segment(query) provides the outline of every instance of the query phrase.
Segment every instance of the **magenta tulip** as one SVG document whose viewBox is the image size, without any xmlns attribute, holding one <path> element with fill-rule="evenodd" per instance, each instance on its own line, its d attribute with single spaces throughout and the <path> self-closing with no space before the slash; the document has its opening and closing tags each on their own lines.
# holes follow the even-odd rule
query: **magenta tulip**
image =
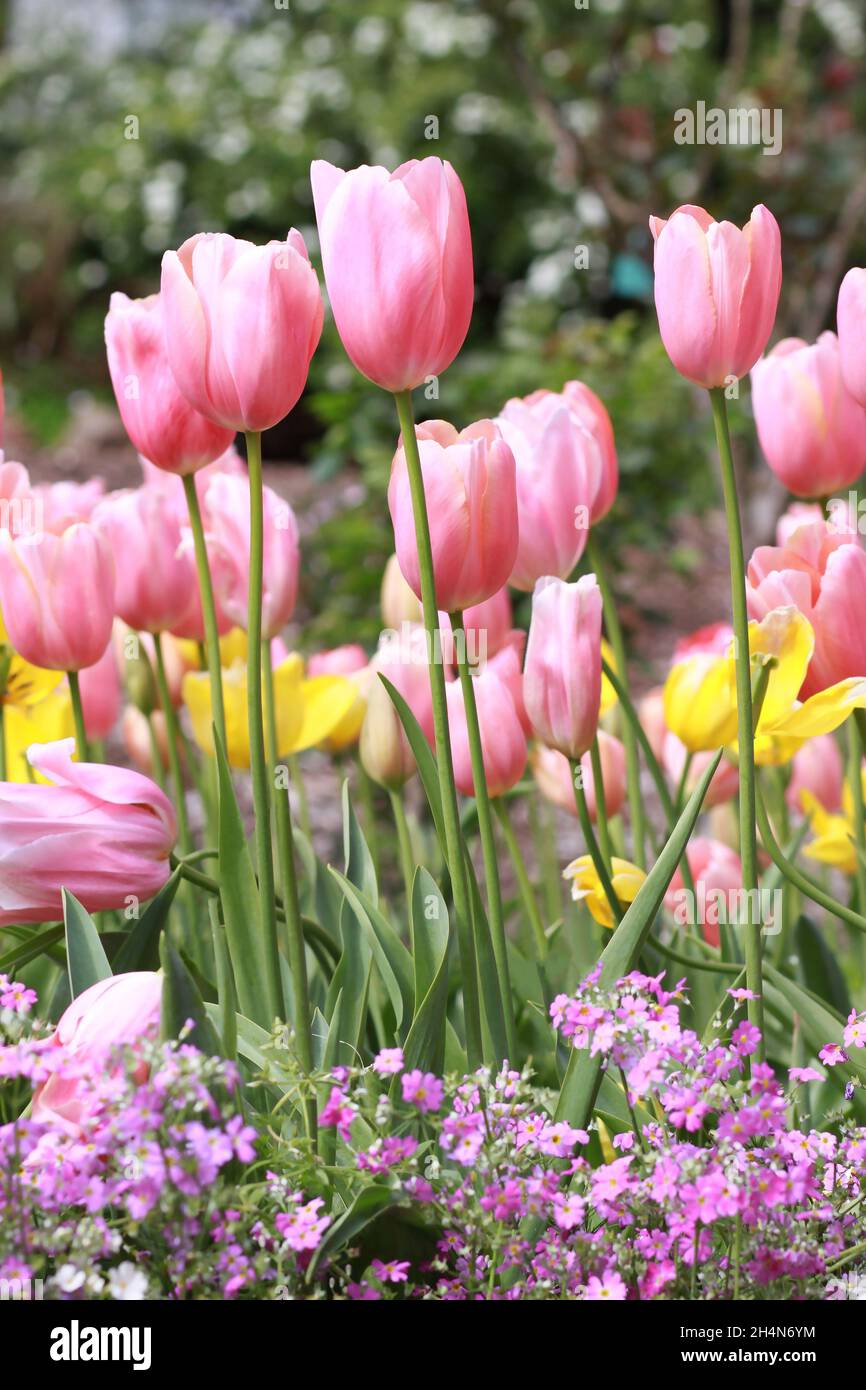
<svg viewBox="0 0 866 1390">
<path fill-rule="evenodd" d="M 749 222 L 741 229 L 729 222 L 717 222 L 701 207 L 686 205 L 677 209 L 668 220 L 650 217 L 650 227 L 654 238 L 655 301 L 662 340 L 673 365 L 686 378 L 705 388 L 719 387 L 747 375 L 764 350 L 774 325 L 782 277 L 779 225 L 762 204 L 754 208 Z"/>
<path fill-rule="evenodd" d="M 113 293 L 105 323 L 105 337 L 110 375 L 122 421 L 135 448 L 157 467 L 179 475 L 189 474 L 220 456 L 231 444 L 234 434 L 193 409 L 176 384 L 167 355 L 162 296 L 156 295 L 135 301 L 120 293 Z"/>
<path fill-rule="evenodd" d="M 14 650 L 34 665 L 53 670 L 78 670 L 98 663 L 109 641 L 114 617 L 114 566 L 110 546 L 94 527 L 80 522 L 58 536 L 50 533 L 14 541 L 6 534 L 0 536 L 0 606 Z"/>
<path fill-rule="evenodd" d="M 63 916 L 61 889 L 68 888 L 90 912 L 125 908 L 131 899 L 149 900 L 169 878 L 169 859 L 178 833 L 172 804 L 158 786 L 139 773 L 116 767 L 72 762 L 73 739 L 32 746 L 27 752 L 30 765 L 52 784 L 0 783 L 0 925 L 61 920 Z"/>
<path fill-rule="evenodd" d="M 335 322 L 346 351 L 359 371 L 388 392 L 405 391 L 446 370 L 457 354 L 469 329 L 474 293 L 471 241 L 464 189 L 451 164 L 434 157 L 407 163 L 390 173 L 385 168 L 365 166 L 346 172 L 323 161 L 312 162 L 311 177 L 326 284 Z"/>
<path fill-rule="evenodd" d="M 601 689 L 601 641 L 602 599 L 595 576 L 589 573 L 571 585 L 553 577 L 541 577 L 535 586 L 524 673 L 524 700 L 534 731 L 541 742 L 576 760 L 591 747 L 598 724 Z"/>
<path fill-rule="evenodd" d="M 848 391 L 862 406 L 866 407 L 866 268 L 851 268 L 844 277 L 839 293 L 837 308 L 837 325 L 843 378 Z"/>
<path fill-rule="evenodd" d="M 47 1045 L 63 1049 L 65 1064 L 35 1088 L 31 1113 L 34 1121 L 63 1131 L 72 1137 L 80 1137 L 99 1102 L 88 1084 L 110 1064 L 112 1050 L 150 1036 L 154 1041 L 158 1037 L 163 981 L 158 973 L 141 971 L 111 976 L 94 984 L 77 996 L 62 1015 Z"/>
<path fill-rule="evenodd" d="M 527 738 L 507 683 L 489 663 L 478 676 L 472 678 L 481 740 L 485 779 L 489 796 L 496 797 L 511 789 L 522 777 L 527 762 Z M 474 796 L 476 792 L 473 776 L 465 706 L 462 686 L 457 680 L 446 685 L 449 730 L 456 786 L 464 796 Z"/>
<path fill-rule="evenodd" d="M 518 528 L 514 457 L 492 422 L 481 421 L 458 434 L 453 426 L 441 420 L 418 426 L 417 435 L 430 527 L 437 606 L 448 613 L 468 608 L 492 597 L 508 580 L 517 553 Z M 401 571 L 417 597 L 421 597 L 420 572 L 408 471 L 402 445 L 395 455 L 387 494 Z"/>
<path fill-rule="evenodd" d="M 824 496 L 855 483 L 866 463 L 866 411 L 847 390 L 842 379 L 838 341 L 833 333 L 824 332 L 812 346 L 797 338 L 784 339 L 752 370 L 752 397 L 758 436 L 768 464 L 788 490 L 802 497 Z"/>
<path fill-rule="evenodd" d="M 236 626 L 247 629 L 250 556 L 250 501 L 248 484 L 243 478 L 223 473 L 215 476 L 206 493 L 204 511 L 215 594 L 222 609 Z M 263 490 L 264 532 L 262 614 L 262 636 L 268 640 L 277 636 L 291 618 L 296 603 L 300 554 L 297 523 L 291 506 L 266 486 Z"/>
<path fill-rule="evenodd" d="M 154 633 L 172 630 L 189 608 L 191 594 L 198 583 L 192 546 L 182 543 L 184 532 L 183 519 L 178 508 L 163 491 L 146 487 L 111 494 L 94 511 L 93 524 L 110 544 L 115 566 L 115 612 L 127 625 L 137 630 Z"/>
<path fill-rule="evenodd" d="M 310 264 L 302 236 L 293 228 L 284 242 L 273 241 L 261 247 L 225 234 L 200 233 L 163 257 L 161 286 L 168 358 L 179 389 L 196 411 L 230 430 L 261 431 L 274 426 L 291 411 L 304 389 L 311 359 L 322 331 L 323 306 L 317 277 Z"/>
</svg>

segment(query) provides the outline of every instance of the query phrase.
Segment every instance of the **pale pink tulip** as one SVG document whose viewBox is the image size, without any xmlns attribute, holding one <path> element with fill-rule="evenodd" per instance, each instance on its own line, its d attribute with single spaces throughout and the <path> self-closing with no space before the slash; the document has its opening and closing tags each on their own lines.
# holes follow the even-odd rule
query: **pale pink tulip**
<svg viewBox="0 0 866 1390">
<path fill-rule="evenodd" d="M 524 673 L 524 702 L 534 730 L 540 741 L 572 759 L 579 759 L 593 743 L 598 723 L 601 689 L 601 596 L 595 576 L 588 573 L 572 585 L 553 577 L 541 577 L 535 585 Z"/>
<path fill-rule="evenodd" d="M 419 448 L 431 537 L 436 597 L 439 608 L 449 612 L 466 609 L 491 598 L 508 581 L 517 551 L 518 529 L 514 457 L 491 421 L 482 421 L 459 433 L 447 422 L 428 422 L 418 429 Z M 415 594 L 421 596 L 420 572 L 406 458 L 401 445 L 395 454 L 387 494 L 401 571 Z"/>
<path fill-rule="evenodd" d="M 92 526 L 79 522 L 57 537 L 51 533 L 15 541 L 5 534 L 0 535 L 0 605 L 12 645 L 19 654 L 34 665 L 53 670 L 76 670 L 97 664 L 109 642 L 114 614 L 114 565 L 109 544 Z"/>
<path fill-rule="evenodd" d="M 504 587 L 490 598 L 479 604 L 463 609 L 463 624 L 465 635 L 465 653 L 467 662 L 474 667 L 482 665 L 497 654 L 512 637 L 512 607 L 508 589 Z M 438 616 L 443 658 L 448 666 L 456 665 L 459 655 L 454 642 L 450 617 L 446 611 L 440 611 Z"/>
<path fill-rule="evenodd" d="M 115 611 L 128 626 L 140 631 L 161 632 L 172 629 L 189 609 L 191 592 L 198 586 L 193 548 L 183 543 L 182 515 L 166 495 L 155 488 L 145 487 L 111 494 L 94 511 L 93 524 L 110 544 L 115 566 Z"/>
<path fill-rule="evenodd" d="M 302 236 L 293 228 L 284 242 L 272 241 L 262 247 L 223 233 L 197 235 L 163 257 L 161 286 L 168 358 L 179 389 L 193 407 L 209 419 L 230 430 L 261 431 L 274 426 L 292 410 L 305 386 L 311 359 L 321 335 L 323 308 L 318 279 L 310 264 Z"/>
<path fill-rule="evenodd" d="M 476 677 L 472 677 L 480 733 L 485 780 L 489 796 L 496 797 L 511 789 L 522 777 L 527 761 L 527 742 L 525 733 L 508 686 L 489 662 Z M 449 729 L 455 780 L 458 789 L 464 796 L 474 796 L 476 792 L 473 776 L 463 691 L 460 681 L 452 681 L 446 687 Z"/>
<path fill-rule="evenodd" d="M 114 644 L 110 642 L 97 664 L 79 671 L 79 681 L 86 733 L 89 739 L 100 740 L 107 738 L 112 731 L 120 714 L 121 702 L 121 686 Z"/>
<path fill-rule="evenodd" d="M 866 407 L 866 268 L 852 267 L 845 276 L 839 291 L 837 307 L 837 324 L 843 377 L 848 391 L 862 406 Z"/>
<path fill-rule="evenodd" d="M 790 779 L 785 794 L 787 804 L 791 809 L 802 813 L 804 809 L 800 794 L 806 790 L 830 813 L 840 812 L 843 800 L 844 770 L 842 756 L 836 738 L 831 734 L 823 734 L 810 739 L 801 746 L 794 755 Z"/>
<path fill-rule="evenodd" d="M 685 886 L 681 870 L 677 867 L 665 896 L 665 904 L 674 915 L 679 924 L 684 926 L 696 921 L 702 927 L 705 940 L 717 948 L 720 940 L 719 922 L 735 920 L 739 907 L 739 896 L 743 887 L 742 866 L 738 855 L 725 844 L 708 838 L 696 837 L 687 845 L 687 859 L 695 887 L 694 899 Z"/>
<path fill-rule="evenodd" d="M 388 392 L 409 390 L 446 370 L 457 354 L 469 329 L 474 293 L 471 239 L 463 186 L 450 164 L 434 157 L 406 163 L 391 173 L 384 168 L 365 166 L 346 172 L 322 160 L 312 162 L 311 179 L 326 283 L 334 320 L 347 353 L 359 371 Z"/>
<path fill-rule="evenodd" d="M 654 688 L 639 700 L 637 707 L 640 722 L 656 760 L 661 761 L 665 739 L 668 731 L 664 713 L 664 686 L 659 686 Z"/>
<path fill-rule="evenodd" d="M 794 502 L 790 504 L 778 520 L 776 528 L 776 545 L 781 548 L 786 547 L 794 533 L 803 525 L 824 520 L 824 507 L 818 503 Z"/>
<path fill-rule="evenodd" d="M 841 374 L 839 345 L 834 333 L 824 332 L 812 346 L 797 338 L 783 339 L 752 370 L 752 396 L 756 425 L 761 447 L 771 469 L 788 490 L 802 497 L 826 496 L 857 481 L 866 463 L 866 411 L 846 389 Z"/>
<path fill-rule="evenodd" d="M 683 205 L 666 220 L 651 216 L 650 227 L 654 238 L 655 300 L 661 337 L 673 365 L 686 378 L 705 388 L 719 387 L 747 375 L 764 350 L 774 325 L 782 277 L 780 235 L 775 218 L 762 204 L 754 208 L 749 222 L 741 229 L 727 221 L 717 222 L 701 207 Z"/>
<path fill-rule="evenodd" d="M 171 803 L 158 786 L 138 773 L 121 768 L 72 761 L 73 739 L 30 747 L 28 762 L 52 784 L 0 783 L 0 925 L 61 920 L 63 915 L 61 888 L 68 888 L 90 912 L 128 907 L 130 895 L 143 901 L 154 896 L 169 877 L 169 858 L 177 836 L 176 818 Z"/>
<path fill-rule="evenodd" d="M 90 1085 L 111 1061 L 110 1053 L 116 1048 L 135 1043 L 148 1036 L 155 1040 L 158 1036 L 162 988 L 161 976 L 154 972 L 131 972 L 105 978 L 78 995 L 64 1012 L 48 1042 L 49 1047 L 63 1048 L 64 1065 L 34 1090 L 31 1113 L 34 1122 L 59 1129 L 76 1139 L 83 1133 L 98 1104 Z"/>
<path fill-rule="evenodd" d="M 574 782 L 568 759 L 554 749 L 536 743 L 531 751 L 530 760 L 535 779 L 543 795 L 571 817 L 577 817 Z M 605 809 L 608 816 L 616 815 L 624 804 L 627 788 L 625 749 L 620 741 L 600 730 L 598 735 L 605 799 Z M 597 806 L 591 756 L 588 751 L 580 760 L 580 770 L 590 818 L 594 823 L 597 818 Z"/>
<path fill-rule="evenodd" d="M 250 559 L 250 503 L 249 486 L 243 478 L 223 473 L 216 476 L 207 490 L 204 509 L 214 589 L 222 609 L 236 626 L 247 629 Z M 263 491 L 263 559 L 262 634 L 265 639 L 275 638 L 292 617 L 296 603 L 300 555 L 297 523 L 292 508 L 268 486 Z"/>
<path fill-rule="evenodd" d="M 129 438 L 140 453 L 157 467 L 184 476 L 213 461 L 231 445 L 234 433 L 195 410 L 178 388 L 169 363 L 166 343 L 163 299 L 159 294 L 135 301 L 118 292 L 111 295 L 109 312 L 104 323 L 109 370 L 118 408 Z"/>
<path fill-rule="evenodd" d="M 367 669 L 370 660 L 363 647 L 357 644 L 347 644 L 336 648 L 311 655 L 306 662 L 306 670 L 309 677 L 324 675 L 349 675 Z"/>
<path fill-rule="evenodd" d="M 590 527 L 608 509 L 617 490 L 617 466 L 612 427 L 601 401 L 580 382 L 569 382 L 561 395 L 540 389 L 524 399 L 510 399 L 495 422 L 515 457 L 519 528 L 518 551 L 510 582 L 519 589 L 531 591 L 537 579 L 548 573 L 568 579 L 585 549 Z"/>
<path fill-rule="evenodd" d="M 739 787 L 739 772 L 735 765 L 723 758 L 711 779 L 704 798 L 703 807 L 708 810 L 729 800 L 737 794 Z M 679 786 L 688 753 L 685 746 L 673 732 L 668 731 L 664 738 L 660 761 L 670 783 L 675 789 Z M 686 796 L 691 795 L 715 755 L 709 752 L 698 752 L 693 755 L 684 787 Z"/>
</svg>

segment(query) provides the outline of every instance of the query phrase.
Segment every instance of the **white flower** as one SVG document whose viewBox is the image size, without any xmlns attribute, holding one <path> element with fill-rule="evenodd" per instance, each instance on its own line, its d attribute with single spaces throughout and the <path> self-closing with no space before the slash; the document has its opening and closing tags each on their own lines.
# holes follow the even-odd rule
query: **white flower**
<svg viewBox="0 0 866 1390">
<path fill-rule="evenodd" d="M 66 1263 L 60 1267 L 52 1281 L 63 1293 L 74 1293 L 83 1286 L 86 1277 L 84 1272 L 71 1263 Z"/>
<path fill-rule="evenodd" d="M 146 1298 L 148 1286 L 147 1276 L 130 1261 L 125 1261 L 109 1272 L 109 1291 L 112 1298 L 117 1301 L 141 1301 Z"/>
</svg>

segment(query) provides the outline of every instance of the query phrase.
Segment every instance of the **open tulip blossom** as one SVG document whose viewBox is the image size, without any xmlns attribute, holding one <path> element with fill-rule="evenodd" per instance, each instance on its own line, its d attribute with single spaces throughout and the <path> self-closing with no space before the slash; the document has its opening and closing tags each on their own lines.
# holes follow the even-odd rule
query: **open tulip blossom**
<svg viewBox="0 0 866 1390">
<path fill-rule="evenodd" d="M 46 1300 L 795 1302 L 844 1298 L 866 1275 L 866 971 L 866 554 L 853 490 L 866 464 L 866 270 L 849 270 L 839 292 L 838 331 L 775 342 L 784 230 L 762 204 L 742 227 L 691 204 L 638 224 L 617 191 L 610 249 L 614 287 L 626 247 L 655 271 L 651 353 L 587 338 L 584 367 L 563 360 L 552 330 L 543 351 L 507 356 L 493 375 L 476 372 L 472 308 L 487 315 L 498 284 L 485 232 L 451 162 L 430 155 L 388 167 L 312 161 L 310 189 L 286 179 L 271 210 L 251 166 L 225 202 L 262 240 L 184 226 L 144 299 L 102 294 L 109 377 L 140 472 L 117 489 L 88 474 L 37 484 L 23 463 L 0 458 L 0 1298 L 12 1280 L 39 1280 Z M 644 470 L 655 436 L 623 412 L 658 370 L 696 411 L 688 448 L 715 445 L 731 588 L 706 585 L 675 633 L 641 620 L 650 561 L 636 583 L 626 555 L 648 496 Z M 357 465 L 348 506 L 314 500 L 273 459 L 327 428 L 326 461 Z M 772 485 L 809 500 L 748 513 L 748 563 L 732 435 Z M 335 362 L 315 357 L 325 319 L 324 280 Z M 458 148 L 473 134 L 462 94 Z M 320 150 L 341 159 L 350 146 L 335 135 Z"/>
</svg>

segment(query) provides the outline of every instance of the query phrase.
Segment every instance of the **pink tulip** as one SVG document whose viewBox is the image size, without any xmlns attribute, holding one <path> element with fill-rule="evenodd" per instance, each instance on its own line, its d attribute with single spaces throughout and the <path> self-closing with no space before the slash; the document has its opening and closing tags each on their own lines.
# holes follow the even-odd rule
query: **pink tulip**
<svg viewBox="0 0 866 1390">
<path fill-rule="evenodd" d="M 532 726 L 525 706 L 524 695 L 523 666 L 527 635 L 522 629 L 514 629 L 508 635 L 507 639 L 497 652 L 487 660 L 486 669 L 490 669 L 506 684 L 511 694 L 517 713 L 527 737 L 532 735 Z"/>
<path fill-rule="evenodd" d="M 291 411 L 304 389 L 311 359 L 321 335 L 323 308 L 318 279 L 310 264 L 302 236 L 293 228 L 285 242 L 272 241 L 261 247 L 225 234 L 200 233 L 186 241 L 177 252 L 169 251 L 163 256 L 161 285 L 168 357 L 177 385 L 190 404 L 209 419 L 230 430 L 261 431 L 274 426 Z"/>
<path fill-rule="evenodd" d="M 247 629 L 250 556 L 250 506 L 249 487 L 244 479 L 228 474 L 218 474 L 208 488 L 205 500 L 205 514 L 214 590 L 223 610 L 235 625 Z M 300 554 L 297 523 L 291 506 L 266 486 L 263 490 L 264 537 L 262 611 L 262 634 L 265 639 L 275 638 L 292 616 L 296 603 Z"/>
<path fill-rule="evenodd" d="M 729 622 L 719 621 L 702 627 L 679 639 L 675 647 L 672 659 L 672 665 L 696 655 L 724 656 L 730 652 L 733 635 L 733 628 Z"/>
<path fill-rule="evenodd" d="M 495 423 L 515 456 L 519 527 L 518 551 L 510 582 L 519 589 L 531 592 L 536 580 L 547 573 L 568 579 L 584 550 L 591 525 L 609 508 L 617 489 L 617 466 L 612 427 L 601 401 L 580 382 L 569 382 L 561 395 L 542 389 L 523 399 L 509 399 Z"/>
<path fill-rule="evenodd" d="M 818 503 L 794 502 L 790 504 L 786 510 L 778 520 L 776 528 L 776 545 L 781 548 L 786 547 L 794 533 L 802 526 L 811 523 L 824 521 L 824 507 Z"/>
<path fill-rule="evenodd" d="M 800 794 L 806 790 L 830 813 L 840 812 L 843 801 L 844 767 L 839 746 L 833 734 L 823 734 L 810 739 L 799 748 L 792 761 L 792 773 L 785 794 L 787 804 L 792 810 L 800 812 L 804 809 Z"/>
<path fill-rule="evenodd" d="M 697 836 L 687 845 L 687 859 L 695 887 L 694 902 L 687 897 L 681 869 L 677 867 L 665 897 L 665 904 L 673 913 L 680 924 L 685 925 L 697 920 L 702 927 L 705 939 L 709 944 L 718 947 L 720 940 L 719 922 L 734 919 L 737 909 L 738 897 L 743 887 L 742 866 L 738 855 L 722 842 Z"/>
<path fill-rule="evenodd" d="M 571 817 L 578 817 L 571 769 L 568 759 L 554 749 L 536 744 L 530 756 L 534 777 L 543 795 Z M 621 741 L 600 730 L 598 735 L 605 799 L 605 811 L 610 816 L 616 815 L 624 804 L 627 787 L 625 751 Z M 586 752 L 580 760 L 581 776 L 590 818 L 594 823 L 597 818 L 597 807 L 590 753 Z"/>
<path fill-rule="evenodd" d="M 686 378 L 705 388 L 720 387 L 747 374 L 764 351 L 774 324 L 782 276 L 779 228 L 774 217 L 762 204 L 754 208 L 750 220 L 742 230 L 729 222 L 718 223 L 701 207 L 686 205 L 677 209 L 667 221 L 651 216 L 650 226 L 655 242 L 655 301 L 662 340 L 673 365 Z"/>
<path fill-rule="evenodd" d="M 80 687 L 86 733 L 89 739 L 98 740 L 105 739 L 112 731 L 120 714 L 121 700 L 121 687 L 114 644 L 110 643 L 96 665 L 84 669 L 79 673 Z"/>
<path fill-rule="evenodd" d="M 64 1012 L 48 1042 L 48 1047 L 63 1048 L 64 1065 L 34 1090 L 31 1114 L 35 1122 L 59 1129 L 74 1138 L 80 1137 L 97 1104 L 88 1083 L 106 1067 L 113 1049 L 134 1043 L 147 1036 L 158 1037 L 162 987 L 161 976 L 154 972 L 132 972 L 103 979 L 78 995 Z"/>
<path fill-rule="evenodd" d="M 474 294 L 471 238 L 463 186 L 450 164 L 433 157 L 404 164 L 390 174 L 385 168 L 365 166 L 346 172 L 323 161 L 312 162 L 311 178 L 326 284 L 335 322 L 346 351 L 359 371 L 388 392 L 407 391 L 445 370 L 457 355 L 469 328 Z"/>
<path fill-rule="evenodd" d="M 512 607 L 508 589 L 504 587 L 482 603 L 463 609 L 466 660 L 474 667 L 483 664 L 498 653 L 512 636 Z M 450 617 L 446 611 L 440 611 L 438 615 L 443 657 L 447 665 L 455 666 L 460 653 L 455 650 Z"/>
<path fill-rule="evenodd" d="M 369 659 L 363 647 L 357 644 L 349 644 L 311 655 L 305 664 L 308 677 L 324 675 L 349 675 L 366 669 L 369 663 Z"/>
<path fill-rule="evenodd" d="M 806 497 L 825 496 L 856 481 L 866 463 L 866 411 L 845 388 L 841 372 L 839 346 L 835 335 L 825 331 L 812 346 L 797 338 L 784 339 L 752 370 L 752 397 L 758 435 L 764 455 L 774 473 L 790 492 Z"/>
<path fill-rule="evenodd" d="M 525 706 L 538 739 L 572 759 L 579 759 L 591 746 L 597 729 L 601 689 L 601 638 L 602 600 L 595 576 L 589 573 L 571 585 L 553 577 L 539 578 L 534 590 L 524 676 Z"/>
<path fill-rule="evenodd" d="M 364 767 L 375 780 L 393 787 L 400 787 L 415 771 L 415 760 L 390 696 L 379 678 L 380 672 L 405 700 L 431 746 L 434 740 L 431 690 L 428 673 L 426 634 L 421 625 L 406 629 L 382 641 L 370 664 L 373 674 L 367 693 L 367 707 L 360 737 L 360 755 Z"/>
<path fill-rule="evenodd" d="M 747 569 L 747 596 L 750 616 L 759 621 L 773 608 L 793 605 L 799 609 L 813 626 L 815 642 L 814 651 L 800 695 L 802 700 L 848 677 L 866 676 L 866 555 L 841 508 L 829 522 L 822 520 L 805 524 L 793 532 L 786 547 L 759 547 L 753 554 Z"/>
<path fill-rule="evenodd" d="M 518 531 L 514 457 L 491 421 L 481 421 L 458 434 L 452 425 L 439 421 L 426 423 L 418 429 L 419 450 L 430 525 L 436 595 L 439 608 L 449 612 L 466 609 L 490 599 L 508 580 L 517 553 Z M 402 445 L 394 455 L 388 493 L 388 499 L 400 569 L 417 597 L 421 596 L 420 573 L 407 465 Z"/>
<path fill-rule="evenodd" d="M 164 714 L 161 709 L 153 709 L 148 717 L 134 705 L 126 705 L 121 722 L 121 733 L 125 749 L 129 758 L 141 772 L 150 777 L 166 773 L 169 769 L 168 737 Z M 152 740 L 148 720 L 152 728 L 154 738 Z M 155 768 L 155 761 L 160 762 L 160 769 Z M 154 740 L 158 757 L 154 753 Z"/>
<path fill-rule="evenodd" d="M 664 689 L 662 685 L 654 688 L 639 700 L 637 708 L 640 722 L 656 760 L 661 761 L 663 754 L 664 743 L 668 732 L 664 712 Z"/>
<path fill-rule="evenodd" d="M 485 779 L 489 796 L 496 797 L 511 789 L 522 777 L 527 762 L 527 739 L 508 686 L 489 662 L 478 676 L 472 678 L 480 732 Z M 465 796 L 475 796 L 475 791 L 462 686 L 457 680 L 446 685 L 449 728 L 455 779 L 458 790 Z"/>
<path fill-rule="evenodd" d="M 739 773 L 737 767 L 723 758 L 712 777 L 704 798 L 703 807 L 708 810 L 729 800 L 737 794 L 739 787 Z M 669 730 L 664 737 L 660 762 L 670 782 L 675 788 L 679 786 L 687 756 L 685 745 Z M 709 752 L 698 752 L 693 755 L 685 785 L 686 796 L 691 795 L 715 755 Z"/>
<path fill-rule="evenodd" d="M 175 813 L 166 795 L 152 782 L 136 772 L 110 766 L 72 762 L 73 739 L 33 746 L 27 751 L 30 764 L 53 784 L 0 783 L 0 925 L 62 920 L 61 888 L 68 888 L 90 912 L 126 907 L 131 896 L 144 900 L 153 897 L 169 877 L 169 859 L 177 834 Z"/>
<path fill-rule="evenodd" d="M 135 448 L 155 466 L 177 475 L 186 475 L 217 458 L 232 444 L 233 433 L 194 409 L 178 388 L 169 364 L 165 337 L 164 300 L 159 294 L 135 301 L 120 293 L 113 293 L 105 323 L 105 337 L 111 382 L 124 426 Z"/>
<path fill-rule="evenodd" d="M 109 544 L 93 527 L 80 522 L 58 536 L 50 534 L 14 541 L 7 535 L 0 536 L 0 606 L 14 650 L 32 664 L 54 670 L 77 670 L 97 664 L 109 642 L 114 614 L 114 566 Z"/>
<path fill-rule="evenodd" d="M 862 406 L 866 406 L 866 268 L 850 268 L 844 278 L 838 295 L 837 320 L 842 373 L 847 390 Z"/>
<path fill-rule="evenodd" d="M 49 484 L 40 484 L 33 487 L 32 494 L 40 514 L 43 530 L 60 535 L 76 522 L 90 522 L 94 509 L 105 494 L 105 484 L 101 478 L 95 477 L 84 481 L 64 480 Z"/>
<path fill-rule="evenodd" d="M 165 494 L 153 488 L 145 487 L 112 494 L 97 507 L 93 515 L 93 524 L 109 543 L 114 559 L 116 577 L 115 608 L 117 615 L 129 626 L 139 631 L 160 632 L 172 629 L 189 609 L 191 592 L 197 587 L 197 576 L 192 546 L 182 544 L 182 516 Z"/>
</svg>

